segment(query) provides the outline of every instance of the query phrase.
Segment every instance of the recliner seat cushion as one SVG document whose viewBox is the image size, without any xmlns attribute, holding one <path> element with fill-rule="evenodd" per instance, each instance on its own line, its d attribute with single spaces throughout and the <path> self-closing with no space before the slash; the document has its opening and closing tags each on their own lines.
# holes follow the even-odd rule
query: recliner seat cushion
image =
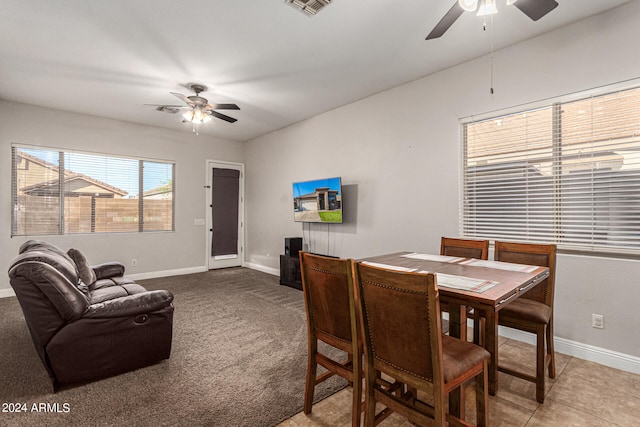
<svg viewBox="0 0 640 427">
<path fill-rule="evenodd" d="M 90 303 L 95 304 L 117 298 L 119 298 L 146 292 L 146 289 L 136 283 L 123 283 L 122 285 L 118 285 L 113 281 L 106 279 L 98 281 L 102 286 L 93 289 L 90 293 Z"/>
</svg>

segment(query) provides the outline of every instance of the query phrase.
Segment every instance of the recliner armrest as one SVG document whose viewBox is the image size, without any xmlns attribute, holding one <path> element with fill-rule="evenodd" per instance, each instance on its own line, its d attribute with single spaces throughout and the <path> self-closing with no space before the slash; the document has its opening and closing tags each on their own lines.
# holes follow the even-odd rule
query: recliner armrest
<svg viewBox="0 0 640 427">
<path fill-rule="evenodd" d="M 169 306 L 173 300 L 173 296 L 169 291 L 163 290 L 154 290 L 119 298 L 95 304 L 90 305 L 82 316 L 84 318 L 111 318 L 128 316 L 149 313 Z"/>
<path fill-rule="evenodd" d="M 118 262 L 107 262 L 92 267 L 96 275 L 97 280 L 103 279 L 107 279 L 113 277 L 119 276 L 123 276 L 125 271 L 124 265 Z"/>
</svg>

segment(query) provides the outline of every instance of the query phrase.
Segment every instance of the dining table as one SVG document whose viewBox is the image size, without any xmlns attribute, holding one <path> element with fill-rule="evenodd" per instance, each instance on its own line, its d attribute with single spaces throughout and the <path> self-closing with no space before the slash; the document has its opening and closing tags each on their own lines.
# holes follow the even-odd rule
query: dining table
<svg viewBox="0 0 640 427">
<path fill-rule="evenodd" d="M 358 261 L 371 265 L 403 271 L 436 273 L 436 277 L 440 300 L 449 304 L 449 336 L 465 339 L 467 337 L 460 337 L 461 325 L 467 322 L 467 306 L 479 311 L 485 319 L 484 324 L 482 345 L 491 354 L 488 366 L 488 393 L 494 396 L 498 388 L 498 324 L 500 311 L 505 307 L 548 277 L 549 269 L 545 267 L 486 260 L 403 251 L 365 258 Z M 464 409 L 464 402 L 450 397 L 450 410 L 457 412 Z"/>
</svg>

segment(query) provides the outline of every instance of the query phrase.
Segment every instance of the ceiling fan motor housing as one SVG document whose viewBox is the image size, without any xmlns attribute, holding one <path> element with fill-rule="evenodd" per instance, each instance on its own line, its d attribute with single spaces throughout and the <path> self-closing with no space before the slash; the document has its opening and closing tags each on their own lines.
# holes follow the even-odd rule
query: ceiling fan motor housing
<svg viewBox="0 0 640 427">
<path fill-rule="evenodd" d="M 208 100 L 207 99 L 196 95 L 197 96 L 189 96 L 188 99 L 192 101 L 195 106 L 203 106 L 207 104 L 208 102 Z"/>
<path fill-rule="evenodd" d="M 203 92 L 207 91 L 207 87 L 203 85 L 199 84 L 193 84 L 189 87 L 197 94 L 193 96 L 188 96 L 188 99 L 192 101 L 193 102 L 195 106 L 202 106 L 206 105 L 209 101 L 205 98 L 198 95 L 202 92 Z"/>
</svg>

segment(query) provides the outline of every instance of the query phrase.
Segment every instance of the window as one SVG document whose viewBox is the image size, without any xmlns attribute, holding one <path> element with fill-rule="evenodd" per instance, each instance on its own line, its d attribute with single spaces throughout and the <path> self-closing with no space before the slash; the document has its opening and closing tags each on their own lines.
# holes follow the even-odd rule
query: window
<svg viewBox="0 0 640 427">
<path fill-rule="evenodd" d="M 539 242 L 554 242 L 567 249 L 607 252 L 640 253 L 640 88 L 635 88 L 553 103 L 524 111 L 463 124 L 463 194 L 461 223 L 463 235 L 471 237 Z"/>
<path fill-rule="evenodd" d="M 174 231 L 174 162 L 169 162 L 130 158 L 20 146 L 12 146 L 12 236 L 50 235 L 59 234 L 127 232 Z"/>
</svg>

